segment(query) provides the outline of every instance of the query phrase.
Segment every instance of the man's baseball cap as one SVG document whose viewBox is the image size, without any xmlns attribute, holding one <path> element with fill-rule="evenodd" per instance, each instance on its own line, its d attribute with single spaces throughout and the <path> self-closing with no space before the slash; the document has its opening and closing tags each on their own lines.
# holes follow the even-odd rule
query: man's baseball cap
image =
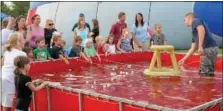
<svg viewBox="0 0 223 111">
<path fill-rule="evenodd" d="M 80 12 L 79 17 L 84 17 L 84 15 L 85 14 L 81 13 Z"/>
</svg>

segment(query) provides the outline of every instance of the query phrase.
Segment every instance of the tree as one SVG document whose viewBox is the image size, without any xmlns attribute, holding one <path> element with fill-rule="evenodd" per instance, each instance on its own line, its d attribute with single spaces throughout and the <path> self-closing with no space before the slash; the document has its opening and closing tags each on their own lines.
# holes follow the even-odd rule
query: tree
<svg viewBox="0 0 223 111">
<path fill-rule="evenodd" d="M 12 2 L 11 8 L 10 8 L 3 2 L 1 2 L 1 11 L 7 14 L 8 15 L 9 15 L 13 17 L 18 17 L 16 16 L 22 15 L 27 16 L 27 15 L 29 8 L 29 2 L 27 1 L 23 1 L 25 2 L 21 1 L 19 2 L 16 1 Z"/>
<path fill-rule="evenodd" d="M 21 1 L 19 2 L 14 1 L 13 3 L 12 1 L 12 9 L 11 16 L 12 14 L 15 18 L 16 17 L 20 15 L 22 15 L 27 16 L 27 15 L 29 8 L 29 2 L 25 1 L 27 2 L 22 1 L 24 2 Z"/>
<path fill-rule="evenodd" d="M 3 12 L 8 15 L 9 15 L 11 11 L 9 7 L 2 1 L 1 2 L 1 12 Z"/>
</svg>

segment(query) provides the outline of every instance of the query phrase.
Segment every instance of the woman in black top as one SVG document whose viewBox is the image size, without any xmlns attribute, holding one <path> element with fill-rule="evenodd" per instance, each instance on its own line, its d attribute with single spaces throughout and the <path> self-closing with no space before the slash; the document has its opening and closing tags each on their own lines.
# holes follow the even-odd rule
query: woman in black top
<svg viewBox="0 0 223 111">
<path fill-rule="evenodd" d="M 54 24 L 53 21 L 51 19 L 47 19 L 46 22 L 46 24 L 44 30 L 45 43 L 46 43 L 48 50 L 50 48 L 52 44 L 51 43 L 51 39 L 54 31 L 58 31 L 54 28 Z"/>
<path fill-rule="evenodd" d="M 45 87 L 48 82 L 44 82 L 40 80 L 38 80 L 32 81 L 31 77 L 27 76 L 27 74 L 30 68 L 30 66 L 29 62 L 30 62 L 28 57 L 23 56 L 19 56 L 14 59 L 14 64 L 16 67 L 15 72 L 14 70 L 15 76 L 15 81 L 16 91 L 17 93 L 16 98 L 15 111 L 28 111 L 28 110 L 31 100 L 32 91 L 35 92 Z M 38 86 L 33 85 L 36 83 L 40 83 L 40 85 Z"/>
<path fill-rule="evenodd" d="M 90 35 L 93 39 L 93 43 L 96 44 L 96 40 L 95 39 L 99 34 L 99 24 L 97 19 L 93 19 L 92 22 L 93 28 L 90 34 Z"/>
</svg>

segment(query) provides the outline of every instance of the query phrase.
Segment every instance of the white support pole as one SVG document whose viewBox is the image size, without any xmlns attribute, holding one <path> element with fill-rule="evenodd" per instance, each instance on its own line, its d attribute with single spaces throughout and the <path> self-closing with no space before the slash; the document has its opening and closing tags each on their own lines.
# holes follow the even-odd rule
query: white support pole
<svg viewBox="0 0 223 111">
<path fill-rule="evenodd" d="M 33 106 L 33 110 L 36 111 L 36 101 L 35 96 L 35 92 L 33 92 L 32 95 Z"/>
<path fill-rule="evenodd" d="M 47 94 L 47 101 L 48 107 L 48 111 L 51 111 L 51 98 L 50 91 L 50 87 L 47 86 L 46 88 Z"/>
<path fill-rule="evenodd" d="M 79 107 L 79 111 L 82 111 L 82 93 L 80 92 L 79 91 L 78 96 Z"/>
<path fill-rule="evenodd" d="M 119 111 L 123 111 L 123 104 L 120 100 L 119 103 Z"/>
</svg>

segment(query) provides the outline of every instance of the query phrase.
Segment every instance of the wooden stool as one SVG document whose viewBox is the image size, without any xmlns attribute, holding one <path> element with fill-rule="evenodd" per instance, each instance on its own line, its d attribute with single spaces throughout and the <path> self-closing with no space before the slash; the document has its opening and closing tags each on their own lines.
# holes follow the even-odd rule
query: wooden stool
<svg viewBox="0 0 223 111">
<path fill-rule="evenodd" d="M 176 59 L 174 49 L 174 47 L 170 45 L 154 45 L 150 47 L 152 48 L 150 49 L 154 50 L 154 52 L 152 60 L 150 64 L 149 69 L 147 69 L 143 72 L 147 75 L 156 76 L 175 76 L 180 74 Z M 168 51 L 170 53 L 171 59 L 173 65 L 173 69 L 170 69 L 162 67 L 161 63 L 160 54 L 161 51 Z M 154 68 L 156 62 L 157 60 L 157 68 Z"/>
</svg>

